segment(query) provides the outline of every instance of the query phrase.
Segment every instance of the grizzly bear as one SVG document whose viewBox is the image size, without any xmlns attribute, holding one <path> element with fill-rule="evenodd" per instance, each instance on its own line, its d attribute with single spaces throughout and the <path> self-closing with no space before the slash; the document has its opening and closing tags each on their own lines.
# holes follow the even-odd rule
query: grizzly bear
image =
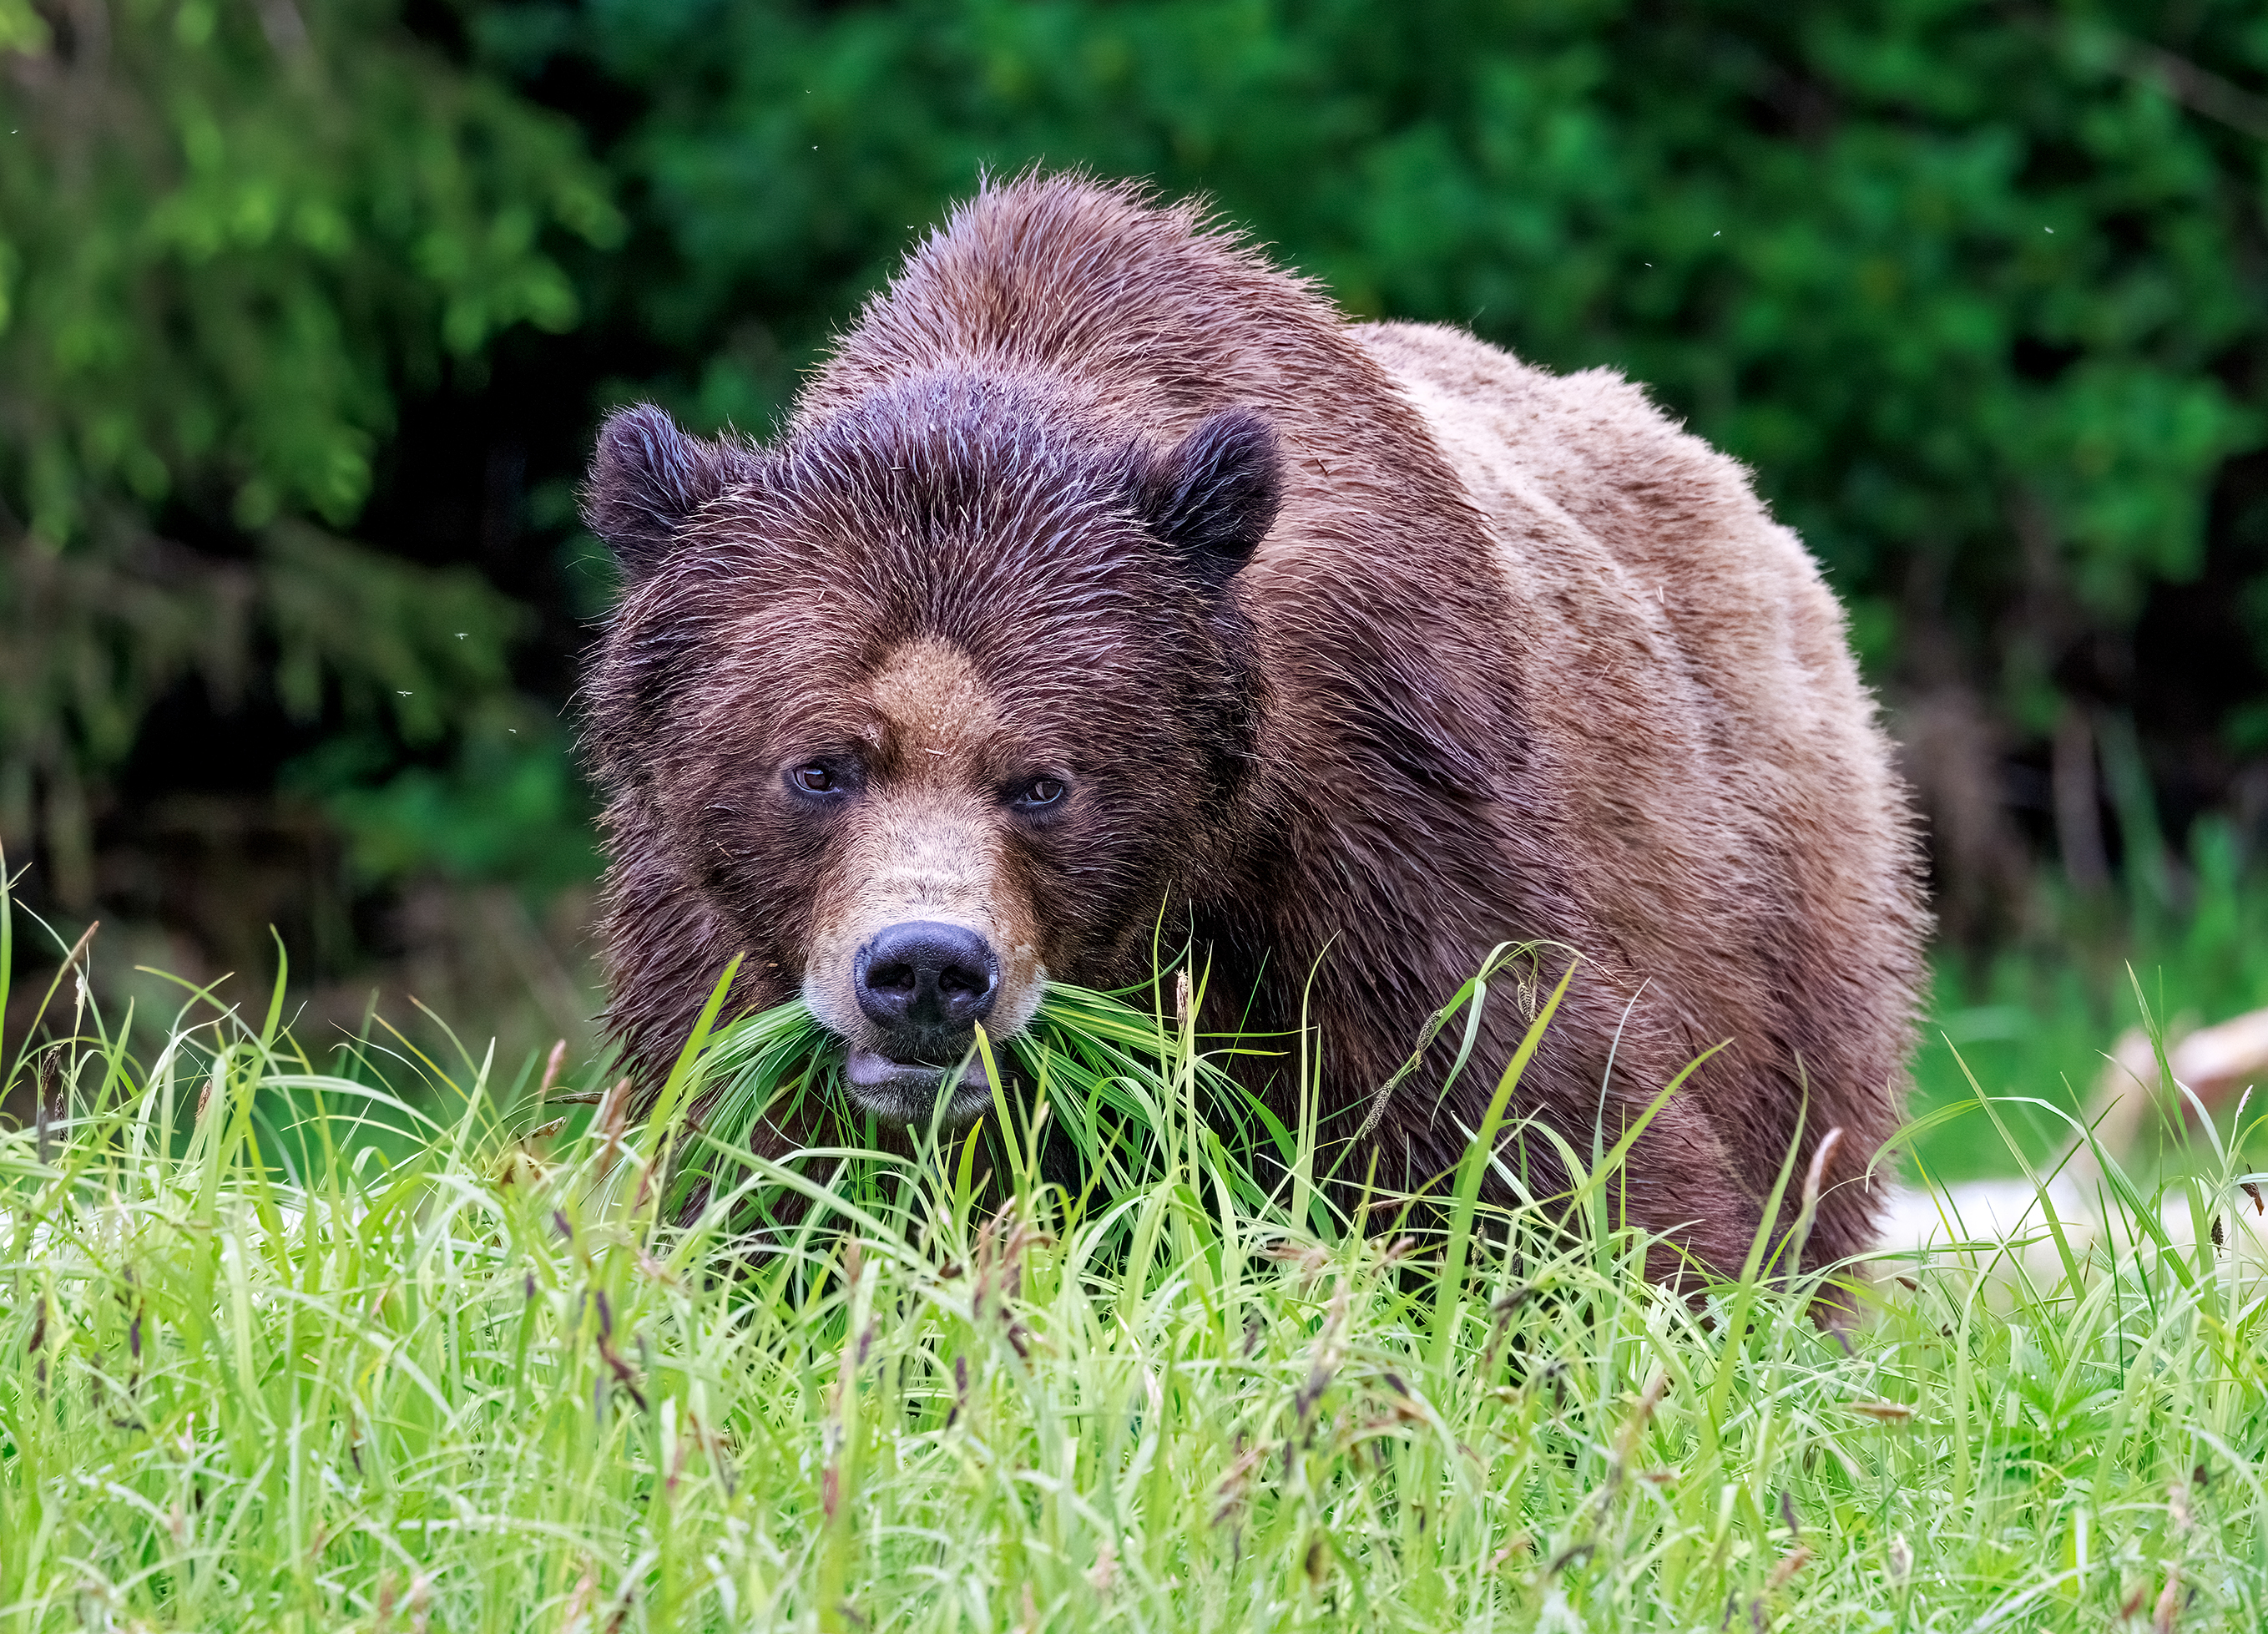
<svg viewBox="0 0 2268 1634">
<path fill-rule="evenodd" d="M 996 1040 L 1027 1026 L 1050 980 L 1108 988 L 1149 980 L 1161 926 L 1209 971 L 1207 1027 L 1314 1031 L 1324 1137 L 1359 1142 L 1341 1172 L 1417 1192 L 1453 1167 L 1530 1017 L 1511 994 L 1486 1005 L 1473 1061 L 1442 1100 L 1443 1056 L 1395 1081 L 1431 1016 L 1498 943 L 1542 943 L 1540 980 L 1575 972 L 1513 1108 L 1585 1152 L 1623 1132 L 1689 1062 L 1720 1044 L 1643 1130 L 1616 1191 L 1630 1221 L 1737 1269 L 1792 1146 L 1800 1175 L 1826 1150 L 1810 1261 L 1863 1250 L 1881 1191 L 1868 1163 L 1897 1120 L 1925 931 L 1909 809 L 1832 597 L 1798 539 L 1767 516 L 1740 466 L 1681 431 L 1612 372 L 1554 377 L 1451 328 L 1348 322 L 1322 294 L 1188 207 L 1076 177 L 1032 175 L 988 185 L 920 246 L 802 391 L 776 443 L 690 438 L 648 405 L 605 422 L 585 496 L 589 523 L 618 556 L 625 586 L 586 686 L 586 741 L 608 803 L 609 1022 L 636 1066 L 666 1068 L 728 959 L 743 953 L 735 1012 L 801 996 L 841 1043 L 849 1098 L 885 1124 L 926 1123 L 980 1021 Z M 1519 1157 L 1535 1194 L 1565 1183 L 1550 1142 L 1528 1135 Z M 990 1102 L 980 1069 L 964 1076 L 945 1121 L 968 1123 Z M 1288 1110 L 1295 1074 L 1261 1063 L 1250 1088 Z"/>
</svg>

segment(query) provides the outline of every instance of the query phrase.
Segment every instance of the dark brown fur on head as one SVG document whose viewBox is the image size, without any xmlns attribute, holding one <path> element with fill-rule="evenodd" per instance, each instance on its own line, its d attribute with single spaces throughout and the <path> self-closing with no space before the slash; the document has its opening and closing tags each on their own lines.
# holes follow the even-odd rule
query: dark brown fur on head
<svg viewBox="0 0 2268 1634">
<path fill-rule="evenodd" d="M 644 525 L 676 499 L 682 543 L 623 552 L 631 580 L 590 687 L 590 745 L 610 787 L 618 856 L 668 859 L 672 894 L 750 956 L 743 1003 L 760 1006 L 800 990 L 834 1031 L 880 1050 L 850 987 L 860 950 L 893 923 L 944 921 L 976 930 L 997 957 L 1000 990 L 989 1022 L 1011 1034 L 1029 1020 L 1045 980 L 1124 982 L 1145 965 L 1159 909 L 1212 836 L 1230 828 L 1254 758 L 1256 687 L 1250 626 L 1226 588 L 1273 519 L 1278 489 L 1275 439 L 1257 415 L 1226 409 L 1174 445 L 1130 436 L 1022 383 L 946 370 L 914 377 L 802 428 L 770 452 L 688 439 L 649 408 L 618 413 L 604 431 L 589 504 L 596 526 Z M 635 1054 L 666 1057 L 705 983 L 697 976 L 652 1014 L 625 1005 L 620 1017 Z M 925 1118 L 935 1072 L 902 1075 L 877 1108 Z M 1064 790 L 1038 810 L 1016 800 L 1038 778 Z M 938 1041 L 943 1066 L 959 1061 L 967 1028 Z M 833 787 L 809 791 L 795 777 L 815 766 Z M 962 1119 L 983 1104 L 982 1083 L 968 1086 Z"/>
<path fill-rule="evenodd" d="M 1688 1061 L 1729 1039 L 1639 1139 L 1622 1194 L 1632 1220 L 1735 1265 L 1790 1146 L 1808 1163 L 1830 1126 L 1845 1128 L 1811 1238 L 1814 1261 L 1862 1245 L 1874 1205 L 1857 1179 L 1895 1119 L 1922 929 L 1905 809 L 1830 598 L 1800 548 L 1761 511 L 1737 467 L 1675 430 L 1614 376 L 1548 377 L 1462 335 L 1398 325 L 1350 329 L 1319 295 L 1182 209 L 1072 178 L 1030 177 L 987 189 L 920 248 L 807 388 L 776 447 L 688 439 L 652 408 L 618 413 L 602 432 L 585 505 L 628 581 L 586 690 L 590 751 L 610 802 L 607 937 L 615 1027 L 644 1070 L 665 1067 L 729 957 L 746 952 L 734 1011 L 802 994 L 847 1043 L 854 1089 L 883 1114 L 919 1121 L 972 1003 L 997 1037 L 1025 1024 L 1046 979 L 1105 986 L 1145 977 L 1161 912 L 1194 933 L 1226 1007 L 1211 1023 L 1320 1030 L 1327 1135 L 1367 1132 L 1349 1168 L 1415 1188 L 1446 1171 L 1528 1020 L 1509 994 L 1491 1003 L 1475 1067 L 1445 1103 L 1423 1076 L 1376 1100 L 1429 1013 L 1501 942 L 1548 942 L 1585 961 L 1522 1085 L 1521 1107 L 1582 1150 L 1619 1133 Z M 1538 1191 L 1562 1178 L 1548 1145 L 1523 1149 Z"/>
</svg>

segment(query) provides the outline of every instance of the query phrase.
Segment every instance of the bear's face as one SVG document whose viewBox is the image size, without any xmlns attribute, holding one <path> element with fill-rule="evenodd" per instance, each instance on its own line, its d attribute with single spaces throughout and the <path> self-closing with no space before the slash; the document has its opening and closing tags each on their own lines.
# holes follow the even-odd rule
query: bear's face
<svg viewBox="0 0 2268 1634">
<path fill-rule="evenodd" d="M 978 1023 L 998 1041 L 1029 1024 L 1049 978 L 1105 985 L 1145 973 L 1160 911 L 1224 823 L 1247 774 L 1255 711 L 1247 628 L 1228 583 L 1273 520 L 1278 492 L 1273 438 L 1256 414 L 1231 410 L 1205 421 L 1169 453 L 1092 431 L 1074 410 L 985 381 L 951 378 L 916 382 L 795 434 L 775 451 L 688 440 L 650 408 L 618 413 L 603 432 L 587 498 L 591 521 L 619 554 L 630 583 L 587 691 L 597 771 L 610 789 L 618 863 L 661 857 L 710 943 L 744 949 L 770 1002 L 798 992 L 844 1046 L 846 1085 L 865 1109 L 892 1121 L 927 1123 L 944 1074 L 967 1059 Z M 990 1085 L 968 1071 L 943 1117 L 964 1124 L 990 1105 Z"/>
</svg>

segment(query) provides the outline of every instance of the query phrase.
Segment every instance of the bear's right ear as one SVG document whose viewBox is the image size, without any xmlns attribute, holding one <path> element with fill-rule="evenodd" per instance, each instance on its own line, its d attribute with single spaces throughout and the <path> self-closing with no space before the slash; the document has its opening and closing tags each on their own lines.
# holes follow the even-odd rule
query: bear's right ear
<svg viewBox="0 0 2268 1634">
<path fill-rule="evenodd" d="M 1272 526 L 1282 501 L 1282 481 L 1276 434 L 1270 422 L 1256 410 L 1240 405 L 1212 413 L 1137 481 L 1136 509 L 1153 533 L 1179 553 L 1209 588 L 1218 593 L 1247 561 Z"/>
<path fill-rule="evenodd" d="M 657 405 L 640 404 L 611 413 L 600 430 L 583 499 L 584 521 L 613 551 L 627 580 L 635 583 L 658 569 L 672 548 L 679 524 L 696 509 L 731 488 L 755 482 L 761 475 L 760 452 L 728 440 L 708 440 L 688 436 Z"/>
</svg>

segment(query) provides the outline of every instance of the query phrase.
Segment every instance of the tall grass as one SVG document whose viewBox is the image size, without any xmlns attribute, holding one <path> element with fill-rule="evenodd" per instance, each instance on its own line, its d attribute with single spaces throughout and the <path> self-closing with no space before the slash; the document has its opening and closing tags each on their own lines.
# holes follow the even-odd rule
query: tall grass
<svg viewBox="0 0 2268 1634">
<path fill-rule="evenodd" d="M 0 1142 L 0 1629 L 488 1630 L 1886 1629 L 2257 1629 L 2268 1622 L 2261 1267 L 2235 1210 L 2252 1208 L 2233 1166 L 2197 1188 L 2228 1247 L 2172 1238 L 2143 1205 L 2035 1280 L 1990 1246 L 1878 1271 L 1864 1322 L 1842 1335 L 1811 1320 L 1815 1284 L 1787 1285 L 1761 1264 L 1689 1301 L 1645 1281 L 1648 1241 L 1612 1217 L 1613 1152 L 1576 1189 L 1492 1220 L 1476 1198 L 1484 1148 L 1450 1180 L 1447 1234 L 1405 1234 L 1390 1210 L 1350 1220 L 1314 1185 L 1313 1120 L 1261 1131 L 1290 1161 L 1248 1166 L 1205 1116 L 1215 1041 L 1091 995 L 1063 994 L 1025 1073 L 1114 1166 L 1081 1192 L 1042 1179 L 1043 1120 L 1003 1096 L 983 1138 L 943 1136 L 900 1157 L 832 1148 L 772 1163 L 691 1127 L 688 1107 L 770 1093 L 794 1075 L 792 1016 L 695 1040 L 653 1122 L 579 1102 L 600 1080 L 353 1043 L 319 1058 L 293 1040 L 276 1002 L 246 1015 L 199 997 L 144 1061 L 90 1010 L 11 1073 L 42 1082 L 44 1113 Z M 707 1169 L 697 1197 L 672 1182 L 698 1154 Z"/>
</svg>

